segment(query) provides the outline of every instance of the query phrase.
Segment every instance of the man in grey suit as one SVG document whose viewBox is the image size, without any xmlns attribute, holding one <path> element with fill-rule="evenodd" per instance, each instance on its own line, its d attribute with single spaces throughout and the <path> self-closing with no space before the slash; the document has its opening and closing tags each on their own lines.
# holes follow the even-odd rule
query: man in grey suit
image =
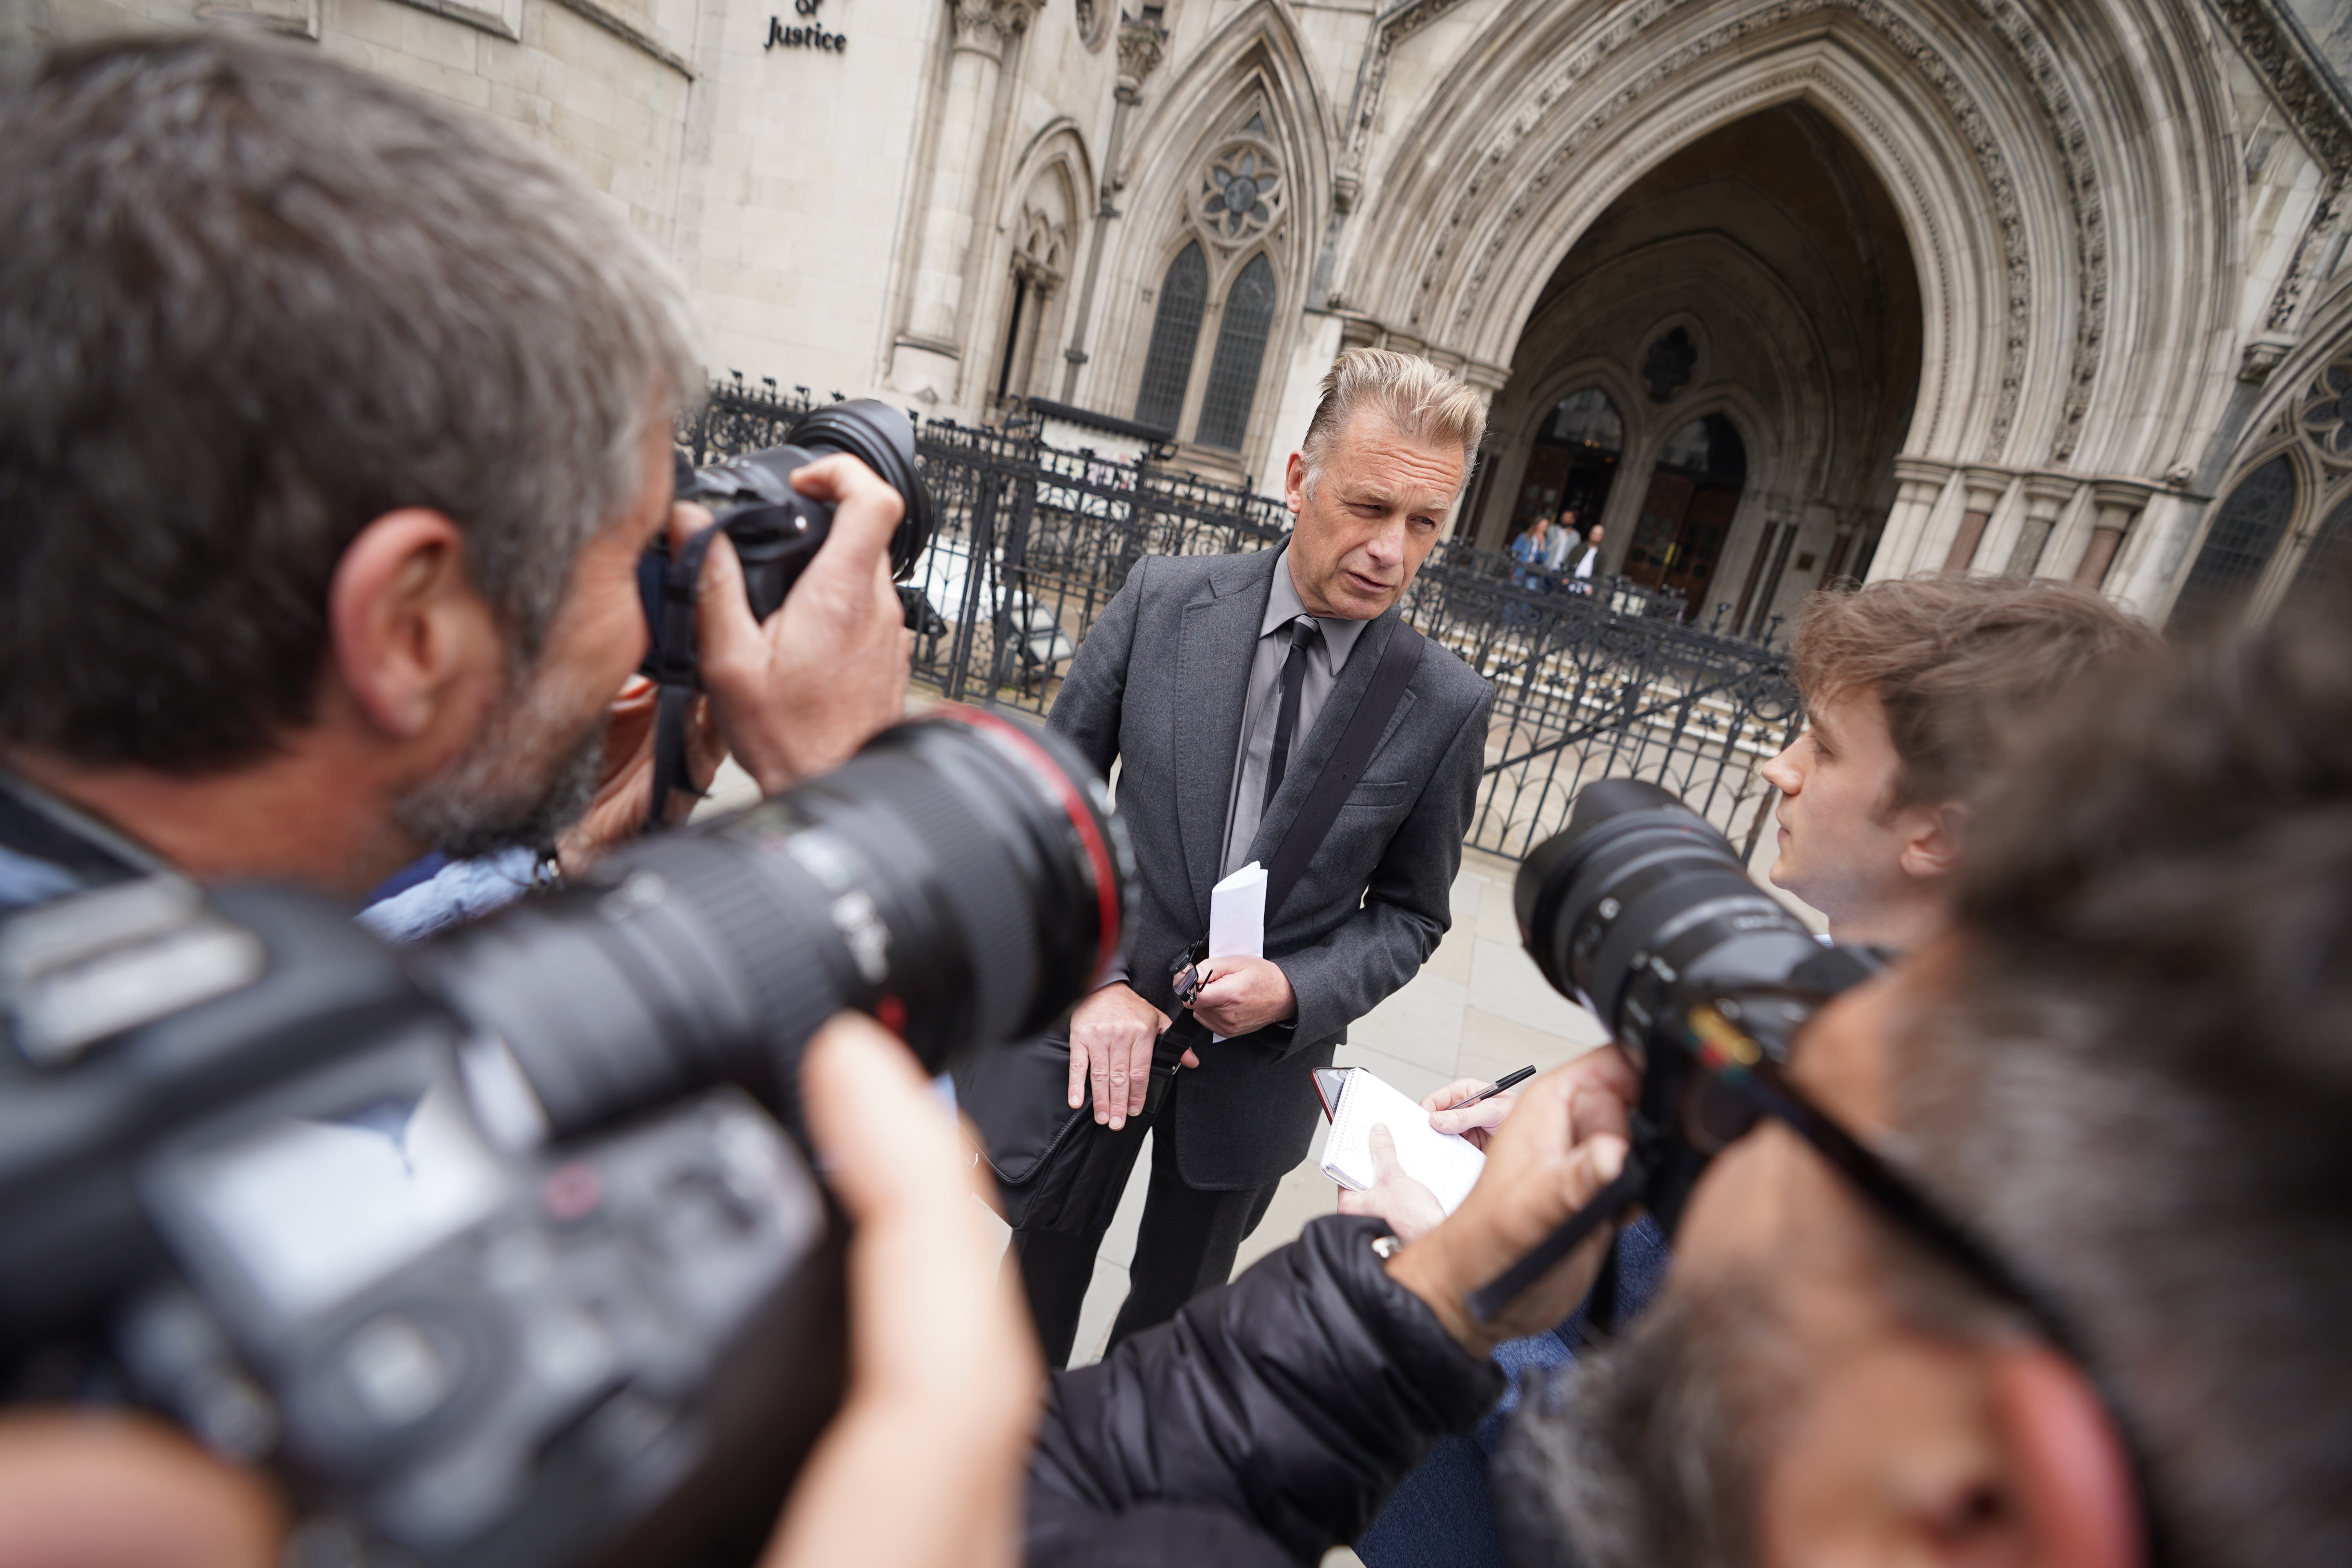
<svg viewBox="0 0 2352 1568">
<path fill-rule="evenodd" d="M 1412 977 L 1450 925 L 1450 894 L 1482 767 L 1492 688 L 1445 648 L 1427 643 L 1367 765 L 1288 899 L 1267 917 L 1264 958 L 1213 956 L 1189 1012 L 1174 997 L 1171 963 L 1207 931 L 1212 886 L 1251 860 L 1270 864 L 1399 628 L 1397 603 L 1439 536 L 1484 429 L 1477 395 L 1420 358 L 1360 348 L 1336 363 L 1286 485 L 1296 529 L 1280 548 L 1247 555 L 1145 557 L 1083 643 L 1048 721 L 1107 773 L 1119 760 L 1118 805 L 1134 845 L 1139 891 L 1123 973 L 1080 1004 L 1071 1021 L 1070 1106 L 1091 1091 L 1096 1121 L 1124 1140 L 1123 1183 L 1148 1124 L 1160 1127 L 1146 1210 L 1114 1342 L 1168 1319 L 1192 1295 L 1223 1282 L 1283 1176 L 1307 1153 L 1318 1110 L 1310 1069 L 1328 1064 L 1349 1025 Z M 1016 1231 L 1020 1265 L 1049 1362 L 1066 1364 L 1102 1233 L 1068 1235 Z M 1155 1051 L 1163 1069 L 1182 1064 L 1159 1104 L 1143 1113 Z"/>
</svg>

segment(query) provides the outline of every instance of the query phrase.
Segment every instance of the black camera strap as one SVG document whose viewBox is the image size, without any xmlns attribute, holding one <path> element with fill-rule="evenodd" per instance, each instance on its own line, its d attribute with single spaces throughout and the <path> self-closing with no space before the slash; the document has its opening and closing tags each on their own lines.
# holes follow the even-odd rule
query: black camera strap
<svg viewBox="0 0 2352 1568">
<path fill-rule="evenodd" d="M 672 794 L 681 792 L 698 797 L 702 792 L 690 785 L 685 731 L 688 707 L 698 692 L 696 617 L 699 574 L 714 538 L 721 531 L 715 523 L 696 532 L 665 563 L 659 612 L 646 668 L 658 688 L 653 779 L 647 826 L 662 826 Z"/>
</svg>

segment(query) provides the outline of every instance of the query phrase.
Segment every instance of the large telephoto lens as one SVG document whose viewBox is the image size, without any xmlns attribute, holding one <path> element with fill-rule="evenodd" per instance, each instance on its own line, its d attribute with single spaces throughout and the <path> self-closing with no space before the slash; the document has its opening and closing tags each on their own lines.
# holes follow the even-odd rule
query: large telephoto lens
<svg viewBox="0 0 2352 1568">
<path fill-rule="evenodd" d="M 1527 949 L 1550 984 L 1590 1008 L 1620 1042 L 1637 1048 L 1678 996 L 1713 986 L 1727 990 L 1786 976 L 1820 951 L 1811 933 L 1794 914 L 1750 881 L 1734 847 L 1721 833 L 1655 784 L 1613 778 L 1589 784 L 1576 798 L 1567 829 L 1538 846 L 1524 861 L 1515 885 L 1515 909 Z"/>
<path fill-rule="evenodd" d="M 586 882 L 470 928 L 424 954 L 435 981 L 470 1024 L 512 1056 L 553 1133 L 578 1131 L 716 1080 L 740 1082 L 795 1121 L 798 1050 L 824 1020 L 845 1007 L 865 1011 L 901 1036 L 928 1069 L 938 1072 L 961 1050 L 1038 1034 L 1089 990 L 1118 952 L 1131 869 L 1123 831 L 1092 768 L 1060 739 L 990 711 L 950 706 L 881 733 L 847 764 L 742 814 L 649 841 L 602 866 Z"/>
</svg>

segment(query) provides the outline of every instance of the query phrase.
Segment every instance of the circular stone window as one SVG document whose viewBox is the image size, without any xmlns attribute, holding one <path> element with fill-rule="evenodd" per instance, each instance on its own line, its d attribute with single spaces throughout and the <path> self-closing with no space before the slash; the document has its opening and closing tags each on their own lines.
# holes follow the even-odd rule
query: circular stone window
<svg viewBox="0 0 2352 1568">
<path fill-rule="evenodd" d="M 1196 201 L 1199 216 L 1212 236 L 1223 244 L 1237 245 L 1267 231 L 1278 221 L 1286 203 L 1285 183 L 1268 144 L 1252 138 L 1228 142 L 1209 160 Z"/>
</svg>

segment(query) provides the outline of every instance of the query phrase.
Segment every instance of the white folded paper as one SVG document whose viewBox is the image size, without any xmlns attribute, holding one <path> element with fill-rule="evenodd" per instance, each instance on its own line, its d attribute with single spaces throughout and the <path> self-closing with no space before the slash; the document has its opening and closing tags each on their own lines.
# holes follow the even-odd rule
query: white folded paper
<svg viewBox="0 0 2352 1568">
<path fill-rule="evenodd" d="M 1233 956 L 1264 956 L 1264 921 L 1266 873 L 1259 862 L 1252 861 L 1233 873 L 1213 888 L 1207 957 L 1213 958 Z"/>
<path fill-rule="evenodd" d="M 1213 888 L 1207 956 L 1211 959 L 1237 956 L 1264 957 L 1264 921 L 1266 874 L 1261 864 L 1254 860 L 1228 876 Z"/>
</svg>

